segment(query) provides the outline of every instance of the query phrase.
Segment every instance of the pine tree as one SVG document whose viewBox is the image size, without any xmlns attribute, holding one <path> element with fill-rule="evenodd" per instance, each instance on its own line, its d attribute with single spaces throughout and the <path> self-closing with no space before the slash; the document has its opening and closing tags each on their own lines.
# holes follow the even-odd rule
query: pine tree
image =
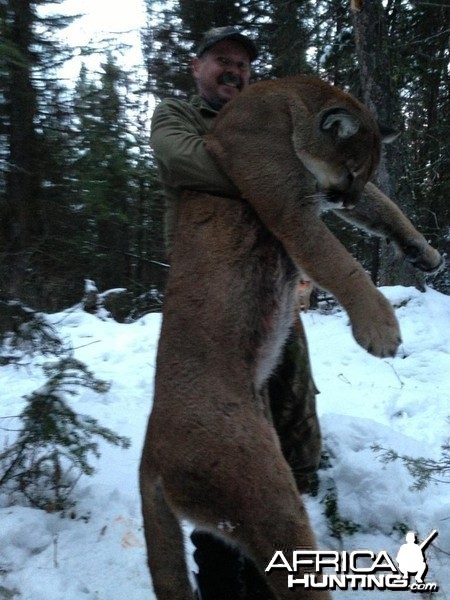
<svg viewBox="0 0 450 600">
<path fill-rule="evenodd" d="M 36 62 L 32 49 L 33 40 L 34 3 L 29 0 L 9 0 L 3 11 L 2 22 L 3 56 L 4 90 L 3 121 L 6 125 L 7 147 L 7 170 L 5 180 L 5 193 L 2 199 L 2 210 L 5 251 L 1 278 L 4 286 L 3 293 L 17 294 L 21 286 L 32 250 L 36 244 L 42 231 L 42 222 L 37 200 L 39 184 L 39 174 L 36 166 L 37 148 L 34 121 L 37 109 L 37 96 L 32 80 L 32 69 Z"/>
<path fill-rule="evenodd" d="M 84 363 L 74 358 L 71 348 L 62 340 L 45 315 L 37 313 L 18 302 L 0 302 L 0 365 L 14 363 L 17 369 L 27 369 L 27 360 L 37 355 L 48 357 L 48 362 L 41 366 L 47 378 L 45 384 L 25 397 L 25 407 L 19 415 L 11 418 L 20 422 L 14 433 L 15 439 L 0 451 L 0 489 L 12 504 L 25 501 L 31 505 L 50 511 L 65 511 L 74 505 L 72 491 L 81 475 L 91 475 L 95 471 L 89 459 L 99 457 L 98 439 L 125 448 L 129 447 L 129 440 L 100 425 L 96 419 L 76 412 L 71 404 L 70 399 L 78 395 L 81 389 L 89 389 L 98 394 L 105 394 L 109 388 L 108 383 L 97 378 Z"/>
<path fill-rule="evenodd" d="M 162 200 L 157 189 L 156 170 L 151 161 L 148 134 L 148 105 L 143 99 L 143 91 L 117 65 L 112 57 L 108 56 L 99 80 L 90 75 L 83 66 L 75 91 L 74 108 L 76 136 L 72 175 L 75 182 L 80 214 L 85 226 L 77 234 L 78 247 L 85 271 L 84 276 L 94 280 L 101 290 L 123 287 L 138 295 L 150 289 L 161 291 L 166 273 L 156 264 L 164 260 L 162 232 Z M 137 100 L 133 100 L 133 89 Z"/>
<path fill-rule="evenodd" d="M 42 0 L 9 0 L 1 4 L 0 13 L 1 42 L 0 47 L 0 152 L 5 168 L 0 187 L 0 294 L 9 297 L 20 297 L 39 304 L 42 283 L 47 275 L 41 272 L 40 258 L 43 251 L 42 245 L 49 236 L 47 215 L 47 193 L 52 184 L 51 178 L 46 177 L 45 159 L 54 154 L 47 152 L 46 139 L 47 109 L 54 110 L 55 90 L 54 72 L 55 65 L 63 60 L 63 52 L 51 38 L 51 32 L 65 27 L 71 20 L 57 17 L 45 18 L 38 11 L 49 3 Z"/>
<path fill-rule="evenodd" d="M 430 201 L 436 206 L 436 191 L 439 198 L 439 186 L 429 185 L 427 191 L 431 198 L 418 198 L 418 194 L 427 187 L 424 181 L 415 180 L 411 175 L 415 171 L 427 180 L 428 165 L 432 159 L 434 165 L 432 179 L 436 183 L 443 181 L 441 167 L 445 167 L 445 149 L 436 141 L 441 137 L 445 139 L 444 131 L 438 134 L 436 130 L 428 137 L 429 127 L 437 129 L 437 120 L 442 111 L 443 122 L 448 121 L 448 87 L 445 92 L 445 73 L 448 67 L 449 54 L 448 49 L 449 33 L 443 24 L 450 13 L 447 7 L 440 9 L 442 23 L 438 23 L 435 9 L 412 5 L 405 0 L 394 1 L 385 6 L 380 0 L 374 2 L 362 2 L 362 9 L 354 14 L 354 24 L 361 79 L 362 99 L 380 121 L 398 126 L 406 132 L 393 148 L 385 147 L 378 172 L 378 181 L 382 190 L 393 198 L 427 236 L 433 228 L 436 232 L 433 241 L 439 248 L 440 242 L 436 226 L 433 222 L 437 215 L 430 208 L 428 215 L 424 213 L 423 206 L 428 207 Z M 397 284 L 410 285 L 423 289 L 424 276 L 398 257 L 391 247 L 381 242 L 379 271 L 376 278 L 380 284 L 389 285 Z M 445 208 L 442 213 L 442 224 L 449 223 L 449 213 Z M 425 45 L 418 59 L 412 47 Z M 423 138 L 433 141 L 433 151 L 430 146 L 422 153 L 425 146 Z M 436 40 L 437 52 L 430 50 L 427 46 L 432 40 Z M 412 128 L 410 116 L 416 121 Z M 411 38 L 411 45 L 404 42 Z"/>
<path fill-rule="evenodd" d="M 22 423 L 16 441 L 0 453 L 1 476 L 0 486 L 5 493 L 9 495 L 12 502 L 20 502 L 23 496 L 31 506 L 45 509 L 50 512 L 59 511 L 63 512 L 73 506 L 72 492 L 81 475 L 92 475 L 95 471 L 89 461 L 92 455 L 99 459 L 98 438 L 127 449 L 130 444 L 129 440 L 100 425 L 97 420 L 89 416 L 75 412 L 68 402 L 69 397 L 79 394 L 79 387 L 90 389 L 99 394 L 105 393 L 109 388 L 107 383 L 95 377 L 85 364 L 67 355 L 56 362 L 44 365 L 44 371 L 48 378 L 46 384 L 25 397 L 26 405 L 21 414 L 17 417 Z"/>
<path fill-rule="evenodd" d="M 395 67 L 393 77 L 396 84 L 401 87 L 402 101 L 401 118 L 403 122 L 401 144 L 405 167 L 399 182 L 402 195 L 412 199 L 407 209 L 427 238 L 443 252 L 450 251 L 450 209 L 448 201 L 450 190 L 449 166 L 450 158 L 449 132 L 450 128 L 450 96 L 448 82 L 448 72 L 450 60 L 450 5 L 443 3 L 411 3 L 404 0 L 397 0 L 390 5 L 392 51 L 392 63 Z M 447 269 L 434 281 L 443 291 L 450 292 L 450 277 Z"/>
<path fill-rule="evenodd" d="M 113 58 L 109 56 L 103 66 L 99 82 L 88 79 L 86 69 L 82 69 L 76 91 L 75 113 L 78 120 L 76 147 L 78 156 L 74 163 L 74 176 L 78 186 L 79 199 L 88 230 L 81 232 L 84 244 L 80 247 L 82 259 L 86 261 L 87 276 L 91 277 L 103 289 L 127 285 L 130 276 L 129 255 L 129 241 L 127 233 L 129 222 L 129 183 L 131 166 L 129 147 L 133 141 L 128 135 L 124 101 L 121 91 L 121 86 L 125 85 L 125 76 L 117 66 Z"/>
</svg>

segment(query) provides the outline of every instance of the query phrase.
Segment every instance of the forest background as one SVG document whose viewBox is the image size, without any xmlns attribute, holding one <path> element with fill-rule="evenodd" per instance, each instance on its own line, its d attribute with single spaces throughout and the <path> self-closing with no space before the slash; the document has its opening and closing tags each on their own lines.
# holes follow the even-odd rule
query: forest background
<svg viewBox="0 0 450 600">
<path fill-rule="evenodd" d="M 399 139 L 384 150 L 377 183 L 403 208 L 432 245 L 444 253 L 450 249 L 449 80 L 450 3 L 440 0 L 322 0 L 237 0 L 231 3 L 213 0 L 146 1 L 147 20 L 142 25 L 141 38 L 145 69 L 122 69 L 114 58 L 114 39 L 104 55 L 100 71 L 91 71 L 84 64 L 74 86 L 69 86 L 57 76 L 61 67 L 73 54 L 74 48 L 61 42 L 61 34 L 73 19 L 57 15 L 62 0 L 0 0 L 0 308 L 17 299 L 36 310 L 51 312 L 74 304 L 83 296 L 86 279 L 94 282 L 99 290 L 124 289 L 114 315 L 121 321 L 161 307 L 167 270 L 162 230 L 164 203 L 149 143 L 150 108 L 163 96 L 187 97 L 194 91 L 190 68 L 194 47 L 209 26 L 237 25 L 256 40 L 261 53 L 254 67 L 254 80 L 301 74 L 316 75 L 348 91 L 366 103 L 380 120 L 401 132 Z M 399 262 L 390 247 L 327 217 L 330 226 L 380 285 L 404 284 L 422 288 L 426 281 L 411 268 Z M 448 268 L 427 282 L 443 293 L 450 293 L 450 276 Z M 44 17 L 41 8 L 51 5 L 56 9 Z M 86 56 L 100 49 L 91 47 L 80 49 Z"/>
</svg>

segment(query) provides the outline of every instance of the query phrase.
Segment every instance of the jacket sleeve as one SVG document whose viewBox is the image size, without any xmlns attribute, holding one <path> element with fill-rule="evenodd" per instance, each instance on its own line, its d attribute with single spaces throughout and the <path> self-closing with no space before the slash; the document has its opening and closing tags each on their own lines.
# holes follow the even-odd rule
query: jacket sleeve
<svg viewBox="0 0 450 600">
<path fill-rule="evenodd" d="M 236 187 L 220 168 L 207 149 L 199 131 L 199 125 L 186 106 L 175 100 L 165 100 L 156 107 L 152 121 L 151 142 L 163 181 L 170 182 L 170 186 L 181 189 L 196 190 L 229 197 L 239 197 L 239 193 Z"/>
</svg>

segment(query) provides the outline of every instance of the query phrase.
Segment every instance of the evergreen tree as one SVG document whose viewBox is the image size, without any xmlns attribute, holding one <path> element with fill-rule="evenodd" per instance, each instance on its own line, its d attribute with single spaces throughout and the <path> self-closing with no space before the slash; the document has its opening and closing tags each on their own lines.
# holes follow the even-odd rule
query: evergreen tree
<svg viewBox="0 0 450 600">
<path fill-rule="evenodd" d="M 139 151 L 134 158 L 132 185 L 133 194 L 131 238 L 132 242 L 132 271 L 133 275 L 132 290 L 142 301 L 142 296 L 146 297 L 151 302 L 145 301 L 144 306 L 154 306 L 157 298 L 156 306 L 159 306 L 159 298 L 164 289 L 167 273 L 164 234 L 164 210 L 165 204 L 159 182 L 157 170 L 153 160 L 149 142 L 149 130 L 148 123 L 149 107 L 146 100 L 140 105 L 136 119 L 137 126 L 134 134 Z"/>
<path fill-rule="evenodd" d="M 163 277 L 153 261 L 159 262 L 163 259 L 162 214 L 158 208 L 162 203 L 153 190 L 156 184 L 155 168 L 150 159 L 147 122 L 148 106 L 142 99 L 141 91 L 136 92 L 141 103 L 133 103 L 129 78 L 117 65 L 112 57 L 108 56 L 99 80 L 90 78 L 86 68 L 82 68 L 75 92 L 74 108 L 76 129 L 73 173 L 81 217 L 84 223 L 77 236 L 79 250 L 86 277 L 94 280 L 100 289 L 124 287 L 135 292 L 142 292 L 150 287 L 158 289 L 163 286 Z"/>
<path fill-rule="evenodd" d="M 45 384 L 25 397 L 25 405 L 21 414 L 13 418 L 19 420 L 21 426 L 16 428 L 14 438 L 0 452 L 0 490 L 11 503 L 22 503 L 24 499 L 31 505 L 50 511 L 65 511 L 73 505 L 72 491 L 81 475 L 92 475 L 94 469 L 90 463 L 90 457 L 100 457 L 97 440 L 101 439 L 124 448 L 129 448 L 129 440 L 100 425 L 97 420 L 87 415 L 78 414 L 71 405 L 70 398 L 78 395 L 81 388 L 92 390 L 100 395 L 108 392 L 109 384 L 97 378 L 84 363 L 74 358 L 71 348 L 66 344 L 44 314 L 37 313 L 16 301 L 0 302 L 0 365 L 15 364 L 18 370 L 28 368 L 27 360 L 37 355 L 49 358 L 48 362 L 41 366 L 47 379 Z"/>
<path fill-rule="evenodd" d="M 405 132 L 393 148 L 385 147 L 378 172 L 378 178 L 381 189 L 394 199 L 428 237 L 431 230 L 435 231 L 433 243 L 439 247 L 444 237 L 438 233 L 436 213 L 428 207 L 430 201 L 435 208 L 439 204 L 440 186 L 445 177 L 440 169 L 448 160 L 448 144 L 446 157 L 445 145 L 446 133 L 439 125 L 448 121 L 448 86 L 445 82 L 449 56 L 448 48 L 449 32 L 443 23 L 448 22 L 449 9 L 444 7 L 437 11 L 429 6 L 416 5 L 404 0 L 392 1 L 385 6 L 380 0 L 374 2 L 361 2 L 362 9 L 355 13 L 354 23 L 361 78 L 362 99 L 381 122 L 392 124 Z M 403 284 L 423 288 L 424 277 L 398 257 L 391 247 L 381 242 L 380 247 L 380 264 L 376 279 L 383 285 Z M 440 212 L 442 225 L 449 222 L 448 208 Z M 433 140 L 433 151 L 430 146 L 422 153 L 426 145 L 423 139 Z M 434 165 L 432 176 L 427 167 L 432 159 Z M 423 197 L 421 191 L 426 189 L 431 198 Z M 417 58 L 414 46 L 422 47 Z M 415 173 L 424 178 L 420 182 Z M 432 179 L 436 185 L 428 185 Z M 428 137 L 430 126 L 433 133 Z M 441 21 L 435 12 L 440 12 Z"/>
<path fill-rule="evenodd" d="M 356 96 L 360 96 L 360 86 L 358 66 L 354 59 L 355 53 L 355 45 L 352 20 L 348 4 L 338 0 L 328 0 L 324 1 L 319 0 L 316 4 L 313 13 L 313 27 L 309 42 L 310 46 L 310 53 L 313 63 L 315 74 L 331 83 L 344 89 Z"/>
<path fill-rule="evenodd" d="M 38 241 L 42 228 L 41 216 L 37 200 L 39 184 L 39 173 L 36 165 L 37 149 L 34 121 L 37 108 L 37 99 L 32 80 L 32 68 L 36 61 L 32 49 L 33 41 L 34 3 L 29 0 L 9 0 L 3 11 L 1 24 L 3 44 L 2 66 L 1 70 L 4 74 L 4 87 L 3 121 L 6 131 L 6 156 L 5 192 L 2 198 L 2 217 L 3 245 L 2 278 L 5 286 L 3 293 L 17 294 L 20 289 L 32 249 Z"/>
<path fill-rule="evenodd" d="M 147 287 L 160 288 L 163 284 L 162 270 L 150 261 L 161 262 L 162 254 L 159 218 L 152 195 L 156 171 L 149 158 L 148 139 L 148 107 L 144 124 L 142 114 L 146 89 L 119 70 L 110 56 L 106 59 L 100 78 L 80 84 L 75 117 L 73 113 L 74 98 L 58 78 L 58 68 L 70 54 L 55 34 L 72 20 L 58 16 L 52 7 L 62 1 L 28 0 L 24 3 L 11 0 L 0 4 L 0 158 L 4 167 L 0 172 L 0 296 L 20 298 L 36 308 L 54 310 L 78 301 L 82 293 L 84 279 L 88 276 L 95 279 L 102 288 L 125 286 L 141 291 Z M 140 128 L 133 121 L 138 113 Z"/>
<path fill-rule="evenodd" d="M 39 10 L 49 4 L 58 4 L 60 0 L 49 2 L 41 0 L 9 0 L 0 5 L 0 24 L 1 32 L 0 59 L 0 152 L 4 167 L 0 188 L 0 292 L 3 296 L 16 297 L 20 296 L 30 301 L 36 301 L 40 295 L 39 279 L 46 280 L 46 276 L 38 272 L 43 243 L 49 237 L 46 198 L 52 183 L 45 175 L 45 158 L 50 156 L 45 145 L 47 108 L 53 111 L 54 93 L 48 93 L 49 89 L 55 89 L 54 66 L 62 60 L 62 51 L 50 37 L 50 32 L 65 27 L 71 20 L 57 17 L 47 18 L 40 16 Z"/>
<path fill-rule="evenodd" d="M 404 154 L 404 170 L 399 180 L 400 192 L 403 197 L 411 198 L 408 210 L 423 232 L 432 243 L 447 253 L 450 249 L 450 209 L 448 201 L 450 190 L 449 166 L 450 158 L 449 133 L 450 129 L 450 89 L 448 83 L 448 75 L 450 56 L 450 5 L 446 3 L 426 3 L 397 0 L 388 6 L 391 27 L 389 33 L 392 49 L 393 81 L 401 90 L 401 118 L 402 126 L 401 149 Z M 447 269 L 435 282 L 443 290 L 450 292 L 450 277 Z"/>
<path fill-rule="evenodd" d="M 307 54 L 310 47 L 315 7 L 310 0 L 290 0 L 283 2 L 267 2 L 264 13 L 257 15 L 260 8 L 258 2 L 253 2 L 252 7 L 255 15 L 253 19 L 258 45 L 261 49 L 262 56 L 258 70 L 262 76 L 281 77 L 312 74 L 313 72 Z M 270 71 L 266 66 L 270 64 Z"/>
<path fill-rule="evenodd" d="M 55 363 L 44 365 L 43 369 L 48 378 L 44 386 L 25 397 L 26 405 L 19 417 L 21 425 L 16 441 L 0 453 L 1 474 L 0 479 L 0 488 L 9 496 L 12 503 L 21 503 L 23 496 L 31 506 L 44 509 L 49 512 L 64 512 L 74 505 L 72 494 L 74 487 L 82 475 L 92 475 L 95 470 L 89 461 L 92 455 L 96 458 L 100 457 L 96 437 L 126 449 L 131 445 L 129 440 L 100 425 L 97 420 L 89 416 L 75 412 L 68 402 L 68 397 L 79 394 L 79 388 L 88 388 L 99 394 L 105 394 L 109 388 L 107 383 L 95 377 L 85 364 L 67 355 Z"/>
<path fill-rule="evenodd" d="M 88 80 L 86 69 L 82 70 L 76 92 L 77 96 L 75 111 L 78 118 L 78 127 L 76 143 L 77 157 L 74 164 L 74 174 L 79 190 L 79 199 L 88 230 L 81 232 L 83 240 L 80 250 L 89 275 L 104 289 L 126 285 L 129 275 L 128 240 L 127 236 L 129 187 L 128 178 L 130 167 L 128 151 L 130 142 L 127 136 L 127 126 L 123 100 L 120 91 L 124 76 L 110 55 L 102 67 L 103 71 L 99 83 Z"/>
</svg>

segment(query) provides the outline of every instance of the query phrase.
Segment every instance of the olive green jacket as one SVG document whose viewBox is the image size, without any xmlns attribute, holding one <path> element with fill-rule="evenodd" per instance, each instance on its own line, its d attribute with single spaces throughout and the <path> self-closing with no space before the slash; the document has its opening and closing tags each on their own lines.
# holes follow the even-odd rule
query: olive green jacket
<svg viewBox="0 0 450 600">
<path fill-rule="evenodd" d="M 200 96 L 194 96 L 188 101 L 173 99 L 163 100 L 156 108 L 152 119 L 151 134 L 151 142 L 164 190 L 166 203 L 165 220 L 165 230 L 167 250 L 170 254 L 176 223 L 177 205 L 183 190 L 189 189 L 227 197 L 239 197 L 238 190 L 222 171 L 206 148 L 202 136 L 209 131 L 217 114 Z"/>
</svg>

